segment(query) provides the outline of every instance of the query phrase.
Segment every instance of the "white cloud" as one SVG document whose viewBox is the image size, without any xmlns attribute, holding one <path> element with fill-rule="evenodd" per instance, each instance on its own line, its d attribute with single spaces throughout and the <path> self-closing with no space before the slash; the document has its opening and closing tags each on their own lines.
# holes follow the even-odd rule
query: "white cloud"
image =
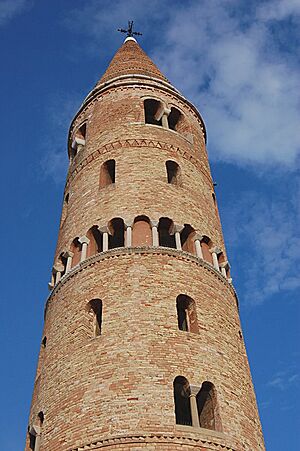
<svg viewBox="0 0 300 451">
<path fill-rule="evenodd" d="M 300 0 L 275 0 L 262 3 L 258 9 L 257 15 L 259 19 L 266 20 L 281 20 L 291 16 L 300 16 Z"/>
<path fill-rule="evenodd" d="M 9 21 L 11 19 L 16 15 L 20 13 L 25 9 L 30 6 L 31 6 L 32 2 L 29 0 L 1 0 L 0 3 L 0 25 L 2 25 Z"/>
<path fill-rule="evenodd" d="M 299 200 L 300 192 L 299 184 L 292 193 L 289 186 L 283 186 L 281 193 L 274 198 L 269 193 L 261 194 L 254 191 L 242 194 L 238 199 L 233 199 L 224 211 L 224 229 L 230 240 L 229 252 L 232 256 L 234 261 L 233 269 L 238 268 L 239 275 L 243 285 L 243 301 L 256 306 L 272 296 L 280 293 L 285 294 L 300 289 L 300 281 L 298 268 L 300 267 L 300 255 L 298 251 L 300 244 L 300 234 L 299 229 L 300 213 Z"/>
</svg>

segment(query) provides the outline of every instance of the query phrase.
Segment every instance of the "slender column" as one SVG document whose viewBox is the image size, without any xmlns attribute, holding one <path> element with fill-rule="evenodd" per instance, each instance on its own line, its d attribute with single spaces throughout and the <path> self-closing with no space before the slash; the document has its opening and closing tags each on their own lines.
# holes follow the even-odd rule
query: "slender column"
<svg viewBox="0 0 300 451">
<path fill-rule="evenodd" d="M 34 451 L 39 451 L 40 449 L 41 438 L 40 434 L 37 434 L 36 437 Z"/>
<path fill-rule="evenodd" d="M 226 261 L 220 264 L 221 272 L 224 277 L 228 279 L 229 282 L 230 277 L 228 277 L 230 268 L 230 265 L 228 261 Z"/>
<path fill-rule="evenodd" d="M 220 271 L 220 269 L 218 259 L 218 254 L 222 253 L 221 252 L 221 250 L 217 247 L 210 249 L 210 253 L 211 251 L 213 261 L 213 265 L 216 270 Z"/>
<path fill-rule="evenodd" d="M 155 119 L 158 121 L 162 120 L 162 127 L 167 128 L 169 128 L 168 119 L 168 117 L 171 111 L 171 109 L 167 108 L 165 105 L 161 104 L 161 107 L 160 107 L 155 115 Z"/>
<path fill-rule="evenodd" d="M 158 227 L 158 222 L 151 221 L 152 231 L 152 245 L 155 246 L 159 246 L 159 242 Z"/>
<path fill-rule="evenodd" d="M 81 138 L 75 137 L 72 143 L 72 147 L 77 153 L 84 149 L 85 143 L 85 139 Z"/>
<path fill-rule="evenodd" d="M 85 260 L 87 255 L 87 247 L 90 241 L 86 236 L 81 236 L 78 241 L 82 244 L 81 254 L 81 258 L 80 260 L 81 262 Z"/>
<path fill-rule="evenodd" d="M 196 397 L 200 389 L 196 386 L 190 386 L 190 406 L 191 410 L 192 426 L 195 427 L 199 428 L 200 426 L 198 411 L 198 409 Z"/>
<path fill-rule="evenodd" d="M 60 281 L 61 277 L 61 273 L 62 272 L 58 271 L 56 273 L 55 285 L 56 284 Z"/>
<path fill-rule="evenodd" d="M 181 250 L 182 250 L 181 239 L 180 233 L 183 229 L 183 226 L 178 225 L 174 224 L 172 228 L 171 234 L 174 234 L 175 236 L 176 249 Z"/>
<path fill-rule="evenodd" d="M 225 277 L 226 279 L 227 276 L 225 267 L 223 267 L 225 266 L 221 267 L 221 272 L 224 278 Z"/>
<path fill-rule="evenodd" d="M 74 255 L 75 254 L 69 251 L 68 251 L 64 253 L 64 257 L 67 258 L 66 269 L 66 274 L 71 270 L 72 260 L 72 259 Z"/>
<path fill-rule="evenodd" d="M 103 242 L 102 249 L 103 247 L 103 252 L 108 251 L 108 239 L 109 231 L 107 226 L 104 226 L 100 228 L 99 229 L 102 234 Z"/>
<path fill-rule="evenodd" d="M 167 128 L 169 128 L 168 119 L 168 114 L 164 113 L 162 116 L 161 121 L 162 119 L 162 127 Z"/>
<path fill-rule="evenodd" d="M 195 248 L 196 252 L 196 256 L 199 258 L 203 259 L 203 255 L 201 245 L 201 241 L 203 237 L 201 235 L 197 234 L 194 237 Z"/>
<path fill-rule="evenodd" d="M 65 269 L 63 265 L 59 263 L 57 263 L 53 268 L 53 272 L 55 275 L 55 282 L 54 280 L 55 285 L 60 281 L 62 274 L 64 270 Z"/>
<path fill-rule="evenodd" d="M 33 425 L 30 429 L 29 433 L 35 436 L 35 442 L 34 451 L 39 451 L 40 449 L 41 435 L 41 427 L 36 425 Z"/>
<path fill-rule="evenodd" d="M 131 247 L 132 245 L 132 223 L 130 223 L 130 225 L 125 224 L 126 228 L 126 247 Z"/>
</svg>

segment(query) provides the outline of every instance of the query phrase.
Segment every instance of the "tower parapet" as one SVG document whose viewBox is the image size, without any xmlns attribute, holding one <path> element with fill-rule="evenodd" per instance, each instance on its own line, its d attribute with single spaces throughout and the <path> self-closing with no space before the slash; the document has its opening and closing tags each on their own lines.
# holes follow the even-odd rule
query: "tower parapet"
<svg viewBox="0 0 300 451">
<path fill-rule="evenodd" d="M 70 163 L 65 190 L 59 234 L 45 312 L 45 323 L 30 415 L 26 450 L 46 451 L 115 450 L 212 450 L 265 450 L 249 368 L 241 331 L 236 295 L 232 283 L 206 150 L 206 133 L 203 120 L 196 108 L 176 90 L 132 38 L 127 38 L 114 57 L 103 77 L 87 97 L 71 124 L 68 143 Z"/>
</svg>

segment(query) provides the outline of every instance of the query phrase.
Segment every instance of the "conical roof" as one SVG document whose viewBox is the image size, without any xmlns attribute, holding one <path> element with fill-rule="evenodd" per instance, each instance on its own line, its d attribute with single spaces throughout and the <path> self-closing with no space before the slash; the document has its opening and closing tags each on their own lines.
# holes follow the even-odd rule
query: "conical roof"
<svg viewBox="0 0 300 451">
<path fill-rule="evenodd" d="M 127 38 L 112 59 L 105 73 L 97 84 L 97 86 L 119 76 L 134 74 L 139 74 L 160 79 L 168 83 L 168 80 L 160 71 L 157 67 L 141 48 L 134 38 Z"/>
</svg>

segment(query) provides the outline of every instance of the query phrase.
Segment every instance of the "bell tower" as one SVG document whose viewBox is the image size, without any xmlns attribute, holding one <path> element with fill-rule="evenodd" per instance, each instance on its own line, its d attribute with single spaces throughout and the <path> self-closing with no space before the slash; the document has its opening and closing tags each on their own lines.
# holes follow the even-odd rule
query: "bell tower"
<svg viewBox="0 0 300 451">
<path fill-rule="evenodd" d="M 85 450 L 126 451 L 264 450 L 263 438 L 240 324 L 237 298 L 231 279 L 206 149 L 206 131 L 203 119 L 193 104 L 174 88 L 132 37 L 127 37 L 100 80 L 86 98 L 71 124 L 68 143 L 70 163 L 66 182 L 58 240 L 45 312 L 45 321 L 27 433 L 26 451 L 81 451 Z"/>
</svg>

